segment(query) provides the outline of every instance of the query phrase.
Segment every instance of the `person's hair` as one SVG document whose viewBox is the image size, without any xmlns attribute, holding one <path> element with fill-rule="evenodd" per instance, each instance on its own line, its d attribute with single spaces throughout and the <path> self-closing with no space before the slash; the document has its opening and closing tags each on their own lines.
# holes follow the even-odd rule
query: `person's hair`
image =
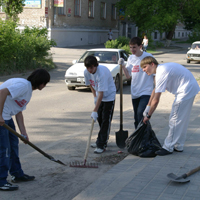
<svg viewBox="0 0 200 200">
<path fill-rule="evenodd" d="M 138 37 L 134 37 L 129 41 L 129 45 L 136 45 L 137 43 L 138 46 L 142 45 L 142 39 Z"/>
<path fill-rule="evenodd" d="M 95 66 L 96 68 L 98 65 L 98 64 L 97 60 L 95 56 L 89 55 L 91 56 L 87 56 L 84 61 L 84 64 L 86 68 L 89 67 Z"/>
<path fill-rule="evenodd" d="M 143 58 L 140 63 L 141 68 L 145 67 L 144 66 L 144 65 L 153 63 L 157 66 L 159 64 L 155 58 L 151 56 L 146 56 L 148 57 Z"/>
<path fill-rule="evenodd" d="M 36 89 L 42 84 L 46 85 L 50 80 L 50 74 L 44 69 L 37 69 L 31 73 L 31 75 L 26 79 L 31 82 L 33 88 Z"/>
</svg>

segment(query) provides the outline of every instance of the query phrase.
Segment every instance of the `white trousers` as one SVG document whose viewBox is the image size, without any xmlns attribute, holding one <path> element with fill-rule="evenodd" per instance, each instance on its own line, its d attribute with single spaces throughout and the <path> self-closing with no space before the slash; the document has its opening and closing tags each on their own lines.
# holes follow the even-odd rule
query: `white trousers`
<svg viewBox="0 0 200 200">
<path fill-rule="evenodd" d="M 167 136 L 164 142 L 163 148 L 173 153 L 174 147 L 178 150 L 183 150 L 184 142 L 185 144 L 187 130 L 189 122 L 190 115 L 193 103 L 195 96 L 189 99 L 184 101 L 182 101 L 176 102 L 176 98 L 172 106 L 172 110 L 169 119 L 169 131 Z"/>
</svg>

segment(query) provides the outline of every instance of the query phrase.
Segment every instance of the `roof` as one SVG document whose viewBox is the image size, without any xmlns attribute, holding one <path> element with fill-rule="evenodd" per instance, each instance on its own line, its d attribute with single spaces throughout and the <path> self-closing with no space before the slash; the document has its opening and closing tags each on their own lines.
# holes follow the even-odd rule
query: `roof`
<svg viewBox="0 0 200 200">
<path fill-rule="evenodd" d="M 199 45 L 200 41 L 196 41 L 191 44 L 195 44 L 198 43 Z"/>
<path fill-rule="evenodd" d="M 98 48 L 94 49 L 90 49 L 86 51 L 105 51 L 112 52 L 125 51 L 123 49 L 119 49 L 109 48 Z"/>
</svg>

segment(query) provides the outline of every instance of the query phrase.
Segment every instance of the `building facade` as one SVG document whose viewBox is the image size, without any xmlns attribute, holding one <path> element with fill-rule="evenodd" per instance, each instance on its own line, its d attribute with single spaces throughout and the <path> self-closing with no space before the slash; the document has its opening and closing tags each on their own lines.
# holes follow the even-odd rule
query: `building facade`
<svg viewBox="0 0 200 200">
<path fill-rule="evenodd" d="M 109 29 L 112 29 L 113 35 L 113 39 L 116 39 L 119 35 L 119 22 L 117 17 L 117 13 L 115 5 L 118 0 L 28 0 L 24 2 L 26 4 L 23 11 L 19 16 L 20 19 L 19 24 L 19 28 L 26 26 L 47 27 L 48 29 L 50 39 L 54 39 L 56 42 L 58 47 L 64 47 L 95 44 L 100 44 L 105 43 L 108 39 L 108 33 Z M 37 4 L 34 2 L 38 2 Z"/>
</svg>

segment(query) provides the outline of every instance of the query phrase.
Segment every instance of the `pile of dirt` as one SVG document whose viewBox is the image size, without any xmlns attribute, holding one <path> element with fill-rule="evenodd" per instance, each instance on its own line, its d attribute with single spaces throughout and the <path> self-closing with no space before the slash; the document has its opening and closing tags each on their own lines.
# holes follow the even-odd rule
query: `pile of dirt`
<svg viewBox="0 0 200 200">
<path fill-rule="evenodd" d="M 118 153 L 110 155 L 104 156 L 106 155 L 102 155 L 101 157 L 94 158 L 95 161 L 102 164 L 110 164 L 108 165 L 112 164 L 116 164 L 118 163 L 126 157 L 129 153 L 122 152 L 118 152 Z"/>
</svg>

